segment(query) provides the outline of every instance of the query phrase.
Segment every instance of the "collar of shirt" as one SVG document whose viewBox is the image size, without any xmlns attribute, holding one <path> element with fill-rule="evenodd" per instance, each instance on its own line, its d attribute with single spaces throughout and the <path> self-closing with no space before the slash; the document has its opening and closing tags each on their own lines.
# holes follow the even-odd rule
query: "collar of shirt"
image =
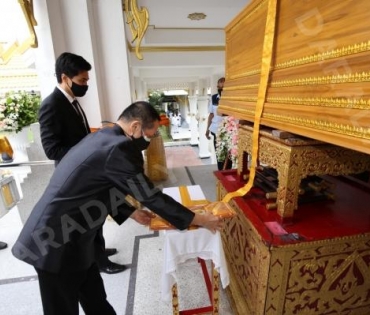
<svg viewBox="0 0 370 315">
<path fill-rule="evenodd" d="M 71 104 L 75 99 L 72 97 L 58 85 L 57 86 L 57 87 L 65 96 L 69 101 Z"/>
</svg>

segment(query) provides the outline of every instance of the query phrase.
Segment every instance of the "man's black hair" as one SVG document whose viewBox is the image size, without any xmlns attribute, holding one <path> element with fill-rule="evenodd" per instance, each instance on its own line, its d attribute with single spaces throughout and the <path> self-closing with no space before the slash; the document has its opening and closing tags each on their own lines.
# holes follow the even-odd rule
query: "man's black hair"
<svg viewBox="0 0 370 315">
<path fill-rule="evenodd" d="M 125 120 L 129 122 L 134 121 L 132 120 L 137 120 L 141 121 L 143 129 L 148 129 L 153 127 L 155 121 L 160 121 L 160 117 L 158 113 L 154 107 L 150 103 L 143 101 L 138 101 L 133 103 L 124 110 L 119 117 L 118 120 Z"/>
<path fill-rule="evenodd" d="M 55 65 L 55 74 L 57 78 L 57 82 L 60 83 L 62 82 L 61 76 L 63 73 L 70 78 L 72 78 L 77 75 L 82 71 L 90 71 L 92 67 L 89 62 L 88 62 L 82 57 L 78 55 L 67 52 L 63 52 L 57 59 Z"/>
</svg>

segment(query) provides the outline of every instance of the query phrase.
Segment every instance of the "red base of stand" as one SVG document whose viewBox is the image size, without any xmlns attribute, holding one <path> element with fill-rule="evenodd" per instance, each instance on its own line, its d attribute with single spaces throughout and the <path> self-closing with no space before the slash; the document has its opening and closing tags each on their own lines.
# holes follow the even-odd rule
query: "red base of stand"
<svg viewBox="0 0 370 315">
<path fill-rule="evenodd" d="M 201 266 L 204 279 L 211 304 L 210 306 L 203 307 L 199 308 L 184 310 L 180 310 L 180 315 L 192 315 L 213 312 L 214 308 L 212 304 L 213 298 L 213 287 L 211 279 L 210 279 L 206 264 L 204 260 L 199 258 L 198 257 L 198 262 L 199 262 Z"/>
</svg>

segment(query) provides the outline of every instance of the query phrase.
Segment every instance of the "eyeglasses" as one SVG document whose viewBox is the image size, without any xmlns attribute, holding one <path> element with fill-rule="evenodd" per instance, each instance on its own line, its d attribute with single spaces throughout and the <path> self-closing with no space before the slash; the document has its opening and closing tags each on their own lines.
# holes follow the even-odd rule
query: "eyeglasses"
<svg viewBox="0 0 370 315">
<path fill-rule="evenodd" d="M 160 135 L 160 133 L 158 129 L 153 135 L 149 135 L 151 136 L 145 134 L 143 128 L 142 131 L 142 136 L 145 138 L 152 139 Z"/>
</svg>

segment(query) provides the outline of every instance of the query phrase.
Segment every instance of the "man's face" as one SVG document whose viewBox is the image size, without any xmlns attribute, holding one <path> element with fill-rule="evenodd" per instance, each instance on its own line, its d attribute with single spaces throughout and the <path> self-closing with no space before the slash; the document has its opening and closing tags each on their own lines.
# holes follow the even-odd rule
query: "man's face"
<svg viewBox="0 0 370 315">
<path fill-rule="evenodd" d="M 221 89 L 222 90 L 224 85 L 224 81 L 219 81 L 217 84 L 217 89 L 220 90 Z"/>
<path fill-rule="evenodd" d="M 89 80 L 89 76 L 88 71 L 80 71 L 79 74 L 71 78 L 69 78 L 70 80 L 79 85 L 87 85 L 87 83 Z"/>
<path fill-rule="evenodd" d="M 73 97 L 78 96 L 84 96 L 88 88 L 87 83 L 89 79 L 89 75 L 87 71 L 82 71 L 77 74 L 79 75 L 74 76 L 71 78 L 66 75 L 66 74 L 62 73 L 62 77 L 61 75 L 62 81 L 61 86 L 67 93 Z"/>
<path fill-rule="evenodd" d="M 151 128 L 147 128 L 143 129 L 141 125 L 142 124 L 138 122 L 137 125 L 133 126 L 133 138 L 139 138 L 143 136 L 148 138 L 152 138 L 156 136 L 159 126 L 159 122 L 157 121 L 155 121 L 153 127 Z"/>
</svg>

